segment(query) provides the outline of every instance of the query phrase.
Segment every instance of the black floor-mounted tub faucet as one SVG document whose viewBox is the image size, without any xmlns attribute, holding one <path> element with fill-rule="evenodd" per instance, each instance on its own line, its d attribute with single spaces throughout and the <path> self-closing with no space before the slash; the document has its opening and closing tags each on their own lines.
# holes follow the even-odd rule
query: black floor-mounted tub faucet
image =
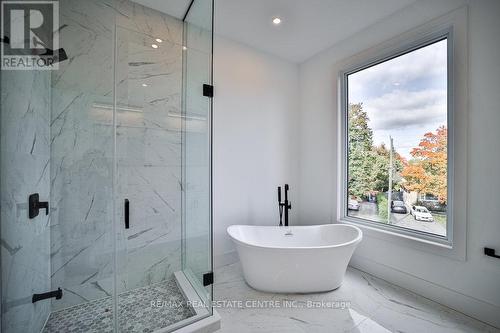
<svg viewBox="0 0 500 333">
<path fill-rule="evenodd" d="M 279 226 L 283 226 L 282 215 L 283 217 L 283 210 L 284 212 L 284 226 L 288 226 L 290 224 L 288 223 L 289 217 L 289 211 L 291 208 L 291 204 L 288 200 L 288 195 L 289 185 L 285 183 L 284 190 L 284 202 L 281 201 L 281 186 L 278 187 L 278 201 L 279 207 L 280 221 Z"/>
</svg>

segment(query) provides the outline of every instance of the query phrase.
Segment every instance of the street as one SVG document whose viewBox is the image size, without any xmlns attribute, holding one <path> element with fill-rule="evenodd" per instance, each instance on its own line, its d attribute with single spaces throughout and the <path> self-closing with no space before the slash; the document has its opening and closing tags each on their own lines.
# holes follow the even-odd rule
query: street
<svg viewBox="0 0 500 333">
<path fill-rule="evenodd" d="M 413 216 L 409 214 L 409 210 L 407 206 L 408 214 L 403 214 L 391 213 L 390 217 L 390 221 L 392 225 L 394 225 L 410 229 L 417 230 L 429 233 L 445 236 L 446 234 L 446 228 L 442 225 L 436 221 L 432 222 L 427 222 L 419 221 L 415 220 Z M 360 205 L 359 211 L 349 210 L 348 212 L 349 216 L 362 218 L 374 221 L 380 221 L 378 214 L 377 204 L 370 202 L 361 202 Z"/>
</svg>

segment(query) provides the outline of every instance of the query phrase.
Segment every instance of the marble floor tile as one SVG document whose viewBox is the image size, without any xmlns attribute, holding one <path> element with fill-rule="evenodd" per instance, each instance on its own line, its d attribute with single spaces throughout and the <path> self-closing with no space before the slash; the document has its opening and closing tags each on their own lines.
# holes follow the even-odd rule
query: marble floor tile
<svg viewBox="0 0 500 333">
<path fill-rule="evenodd" d="M 236 332 L 240 333 L 255 332 L 277 333 L 282 332 L 305 332 L 309 333 L 324 332 L 451 332 L 500 332 L 500 330 L 439 304 L 363 272 L 349 267 L 343 284 L 339 289 L 330 292 L 309 294 L 277 294 L 260 292 L 249 287 L 244 281 L 239 262 L 219 268 L 216 272 L 214 291 L 216 308 L 222 319 L 220 332 Z M 262 304 L 254 304 L 258 299 Z"/>
<path fill-rule="evenodd" d="M 146 333 L 164 329 L 170 325 L 195 315 L 194 309 L 186 302 L 174 278 L 163 282 L 128 291 L 119 295 L 118 304 L 119 332 L 128 332 L 133 333 L 137 332 Z M 42 333 L 98 333 L 113 332 L 113 300 L 110 296 L 78 305 L 51 313 Z"/>
</svg>

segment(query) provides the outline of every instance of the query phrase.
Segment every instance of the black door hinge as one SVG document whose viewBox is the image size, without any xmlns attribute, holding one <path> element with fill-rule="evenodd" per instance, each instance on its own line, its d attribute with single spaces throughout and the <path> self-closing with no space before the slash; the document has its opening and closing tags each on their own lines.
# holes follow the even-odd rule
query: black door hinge
<svg viewBox="0 0 500 333">
<path fill-rule="evenodd" d="M 214 277 L 213 272 L 208 272 L 210 273 L 205 273 L 203 276 L 203 286 L 213 285 Z"/>
<path fill-rule="evenodd" d="M 203 96 L 209 97 L 213 97 L 214 93 L 213 85 L 203 84 Z"/>
</svg>

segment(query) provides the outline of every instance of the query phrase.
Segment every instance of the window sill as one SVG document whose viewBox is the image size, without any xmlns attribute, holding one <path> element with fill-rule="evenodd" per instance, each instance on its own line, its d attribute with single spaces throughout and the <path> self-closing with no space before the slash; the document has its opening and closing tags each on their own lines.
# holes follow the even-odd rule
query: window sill
<svg viewBox="0 0 500 333">
<path fill-rule="evenodd" d="M 354 218 L 344 217 L 339 219 L 338 218 L 338 223 L 344 223 L 354 225 L 362 229 L 364 236 L 371 238 L 380 240 L 400 246 L 408 248 L 409 247 L 419 251 L 421 251 L 450 258 L 459 261 L 465 261 L 465 255 L 453 247 L 452 243 L 447 240 L 431 239 L 434 237 L 424 238 L 400 232 L 391 230 L 377 226 L 373 226 L 371 222 L 364 222 Z"/>
<path fill-rule="evenodd" d="M 363 229 L 363 230 L 367 230 L 369 234 L 373 231 L 374 232 L 379 232 L 384 234 L 398 237 L 424 243 L 446 248 L 451 249 L 452 245 L 450 241 L 443 239 L 442 240 L 438 237 L 434 237 L 430 235 L 426 237 L 419 237 L 418 234 L 409 230 L 406 232 L 393 230 L 388 226 L 384 224 L 376 225 L 377 222 L 364 221 L 360 219 L 349 217 L 345 217 L 340 219 L 340 223 L 345 223 L 355 225 Z M 415 234 L 415 236 L 411 235 L 413 233 Z"/>
</svg>

